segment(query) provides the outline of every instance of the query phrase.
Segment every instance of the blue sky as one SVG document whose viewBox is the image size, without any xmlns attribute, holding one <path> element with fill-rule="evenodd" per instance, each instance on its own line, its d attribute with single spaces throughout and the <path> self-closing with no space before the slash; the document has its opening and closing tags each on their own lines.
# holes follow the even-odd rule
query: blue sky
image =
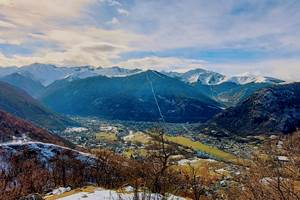
<svg viewBox="0 0 300 200">
<path fill-rule="evenodd" d="M 0 0 L 0 66 L 19 66 L 35 62 L 55 64 L 61 66 L 89 65 L 106 67 L 116 65 L 131 68 L 184 71 L 198 67 L 214 70 L 227 74 L 237 74 L 247 72 L 272 76 L 289 80 L 300 80 L 300 1 L 295 0 L 171 0 L 75 0 Z"/>
</svg>

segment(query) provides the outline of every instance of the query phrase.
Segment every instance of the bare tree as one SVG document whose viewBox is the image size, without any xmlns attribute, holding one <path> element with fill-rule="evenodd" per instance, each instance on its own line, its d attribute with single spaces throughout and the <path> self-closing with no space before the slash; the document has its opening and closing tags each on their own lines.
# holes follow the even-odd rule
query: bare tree
<svg viewBox="0 0 300 200">
<path fill-rule="evenodd" d="M 164 130 L 157 128 L 153 130 L 151 135 L 154 142 L 147 146 L 147 156 L 144 161 L 144 168 L 147 173 L 147 185 L 151 191 L 155 193 L 159 193 L 163 195 L 171 190 L 176 190 L 175 185 L 171 183 L 176 180 L 176 176 L 178 173 L 170 167 L 175 164 L 175 163 L 172 157 L 177 154 L 177 148 L 173 145 L 168 143 L 166 139 Z"/>
</svg>

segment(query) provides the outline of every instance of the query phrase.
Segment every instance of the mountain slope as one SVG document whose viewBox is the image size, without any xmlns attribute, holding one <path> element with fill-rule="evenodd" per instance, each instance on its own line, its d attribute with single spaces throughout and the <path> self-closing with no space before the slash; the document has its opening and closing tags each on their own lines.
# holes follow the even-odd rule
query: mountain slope
<svg viewBox="0 0 300 200">
<path fill-rule="evenodd" d="M 2 77 L 6 76 L 10 74 L 16 73 L 18 69 L 16 66 L 14 66 L 4 67 L 0 66 L 0 77 Z"/>
<path fill-rule="evenodd" d="M 265 83 L 250 83 L 241 85 L 233 82 L 223 82 L 223 83 L 216 85 L 205 85 L 201 83 L 196 83 L 192 85 L 199 91 L 215 100 L 226 107 L 234 106 L 241 102 L 250 96 L 255 92 L 261 89 L 271 86 L 275 84 Z"/>
<path fill-rule="evenodd" d="M 1 110 L 0 111 L 0 143 L 4 142 L 8 142 L 14 140 L 16 140 L 16 138 L 21 138 L 24 140 L 36 141 L 55 144 L 63 146 L 70 146 L 70 142 L 68 142 L 58 136 L 50 134 L 49 132 L 43 129 L 35 127 L 34 125 L 24 120 L 17 118 L 12 115 Z"/>
<path fill-rule="evenodd" d="M 25 91 L 32 96 L 36 98 L 37 97 L 43 92 L 45 88 L 44 87 L 40 82 L 33 80 L 30 78 L 20 74 L 21 73 L 14 73 L 12 74 L 11 74 L 1 78 L 0 80 L 4 82 L 6 82 L 12 85 Z"/>
<path fill-rule="evenodd" d="M 74 122 L 64 117 L 58 115 L 54 113 L 42 105 L 36 100 L 29 96 L 26 92 L 4 82 L 0 82 L 0 109 L 26 120 L 31 122 L 42 127 L 53 130 L 62 129 L 69 125 L 75 124 Z"/>
<path fill-rule="evenodd" d="M 50 92 L 46 92 L 42 99 L 44 103 L 54 110 L 58 112 L 75 115 L 103 117 L 109 119 L 134 120 L 143 121 L 158 121 L 161 117 L 156 103 L 157 102 L 166 121 L 171 122 L 204 121 L 208 119 L 220 111 L 216 102 L 198 92 L 192 87 L 176 79 L 166 76 L 155 71 L 148 71 L 125 77 L 117 77 L 111 78 L 100 76 L 77 80 L 67 83 L 63 86 L 56 83 L 56 89 L 50 86 Z M 153 93 L 155 94 L 156 100 L 155 100 Z"/>
<path fill-rule="evenodd" d="M 241 85 L 233 82 L 225 82 L 215 85 L 206 85 L 199 82 L 192 84 L 198 91 L 208 96 L 221 104 L 225 107 L 230 107 L 235 106 L 240 102 L 241 102 L 259 90 L 265 88 L 266 88 L 271 86 L 275 84 L 267 83 L 250 83 Z"/>
<path fill-rule="evenodd" d="M 18 72 L 25 76 L 32 78 L 34 80 L 38 81 L 45 86 L 46 86 L 52 83 L 53 81 L 64 78 L 68 73 L 66 68 L 59 68 L 54 65 L 50 64 L 46 64 L 34 63 L 34 64 L 23 66 L 18 69 Z"/>
<path fill-rule="evenodd" d="M 235 107 L 229 108 L 215 116 L 208 124 L 210 133 L 217 133 L 221 135 L 239 135 L 243 136 L 260 134 L 277 133 L 291 133 L 300 127 L 300 83 L 292 83 L 294 84 L 278 85 L 263 89 L 255 93 L 247 99 Z"/>
<path fill-rule="evenodd" d="M 255 92 L 260 90 L 264 88 L 270 87 L 275 84 L 267 83 L 246 83 L 248 84 L 238 85 L 238 87 L 233 87 L 228 90 L 226 90 L 217 94 L 216 98 L 218 102 L 222 103 L 228 107 L 232 106 L 236 106 L 239 103 L 243 101 L 255 93 Z"/>
</svg>

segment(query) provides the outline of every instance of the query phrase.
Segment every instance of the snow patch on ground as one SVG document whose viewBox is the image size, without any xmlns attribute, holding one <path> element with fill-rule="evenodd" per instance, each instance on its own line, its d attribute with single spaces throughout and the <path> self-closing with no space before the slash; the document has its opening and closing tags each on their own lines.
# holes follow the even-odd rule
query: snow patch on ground
<svg viewBox="0 0 300 200">
<path fill-rule="evenodd" d="M 55 195 L 59 195 L 64 193 L 67 192 L 71 191 L 71 188 L 69 187 L 60 187 L 58 188 L 54 190 L 53 190 L 52 194 Z"/>
<path fill-rule="evenodd" d="M 116 191 L 112 190 L 107 190 L 99 188 L 92 193 L 84 192 L 80 192 L 66 197 L 60 198 L 58 199 L 61 200 L 109 200 L 133 200 L 134 198 L 134 194 L 132 193 L 117 193 Z M 162 200 L 164 199 L 161 195 L 157 194 L 147 194 L 139 193 L 140 198 L 141 197 L 146 196 L 146 198 L 144 199 L 151 200 Z M 166 198 L 168 200 L 185 200 L 185 198 L 174 196 L 175 195 L 171 195 Z"/>
<path fill-rule="evenodd" d="M 92 164 L 95 158 L 93 155 L 86 153 L 81 152 L 76 150 L 65 147 L 59 146 L 54 144 L 38 142 L 28 141 L 23 142 L 17 141 L 19 142 L 13 141 L 12 142 L 0 143 L 0 149 L 4 149 L 5 155 L 0 157 L 0 170 L 3 169 L 8 169 L 9 167 L 9 158 L 14 154 L 18 152 L 23 150 L 26 147 L 37 152 L 38 152 L 39 160 L 45 163 L 46 163 L 58 153 L 56 152 L 60 152 L 64 150 L 68 150 L 73 152 L 73 154 L 77 160 L 83 161 L 87 161 Z"/>
<path fill-rule="evenodd" d="M 195 157 L 196 158 L 186 159 L 182 159 L 178 161 L 178 164 L 181 165 L 196 164 L 199 162 L 205 161 L 206 162 L 217 162 L 216 160 L 210 159 L 203 159 Z"/>
</svg>

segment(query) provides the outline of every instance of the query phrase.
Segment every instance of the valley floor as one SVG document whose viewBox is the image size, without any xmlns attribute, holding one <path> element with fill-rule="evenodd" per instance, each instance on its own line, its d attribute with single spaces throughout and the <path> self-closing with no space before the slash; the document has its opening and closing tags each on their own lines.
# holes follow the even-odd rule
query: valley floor
<svg viewBox="0 0 300 200">
<path fill-rule="evenodd" d="M 125 155 L 131 154 L 132 150 L 136 148 L 142 149 L 145 144 L 149 141 L 149 132 L 156 127 L 161 127 L 161 124 L 154 122 L 119 121 L 115 120 L 106 120 L 94 117 L 93 118 L 87 117 L 72 117 L 73 120 L 81 124 L 82 127 L 77 127 L 69 128 L 58 134 L 61 136 L 77 145 L 79 145 L 89 149 L 100 148 L 106 148 L 111 149 L 117 153 Z M 212 157 L 224 160 L 232 160 L 234 156 L 246 158 L 249 157 L 253 149 L 252 144 L 240 143 L 229 138 L 217 138 L 206 135 L 196 131 L 199 124 L 167 123 L 163 127 L 167 134 L 175 137 L 170 141 L 177 143 L 182 146 L 187 146 L 197 151 L 211 155 Z M 186 143 L 195 143 L 192 145 L 186 145 Z"/>
</svg>

